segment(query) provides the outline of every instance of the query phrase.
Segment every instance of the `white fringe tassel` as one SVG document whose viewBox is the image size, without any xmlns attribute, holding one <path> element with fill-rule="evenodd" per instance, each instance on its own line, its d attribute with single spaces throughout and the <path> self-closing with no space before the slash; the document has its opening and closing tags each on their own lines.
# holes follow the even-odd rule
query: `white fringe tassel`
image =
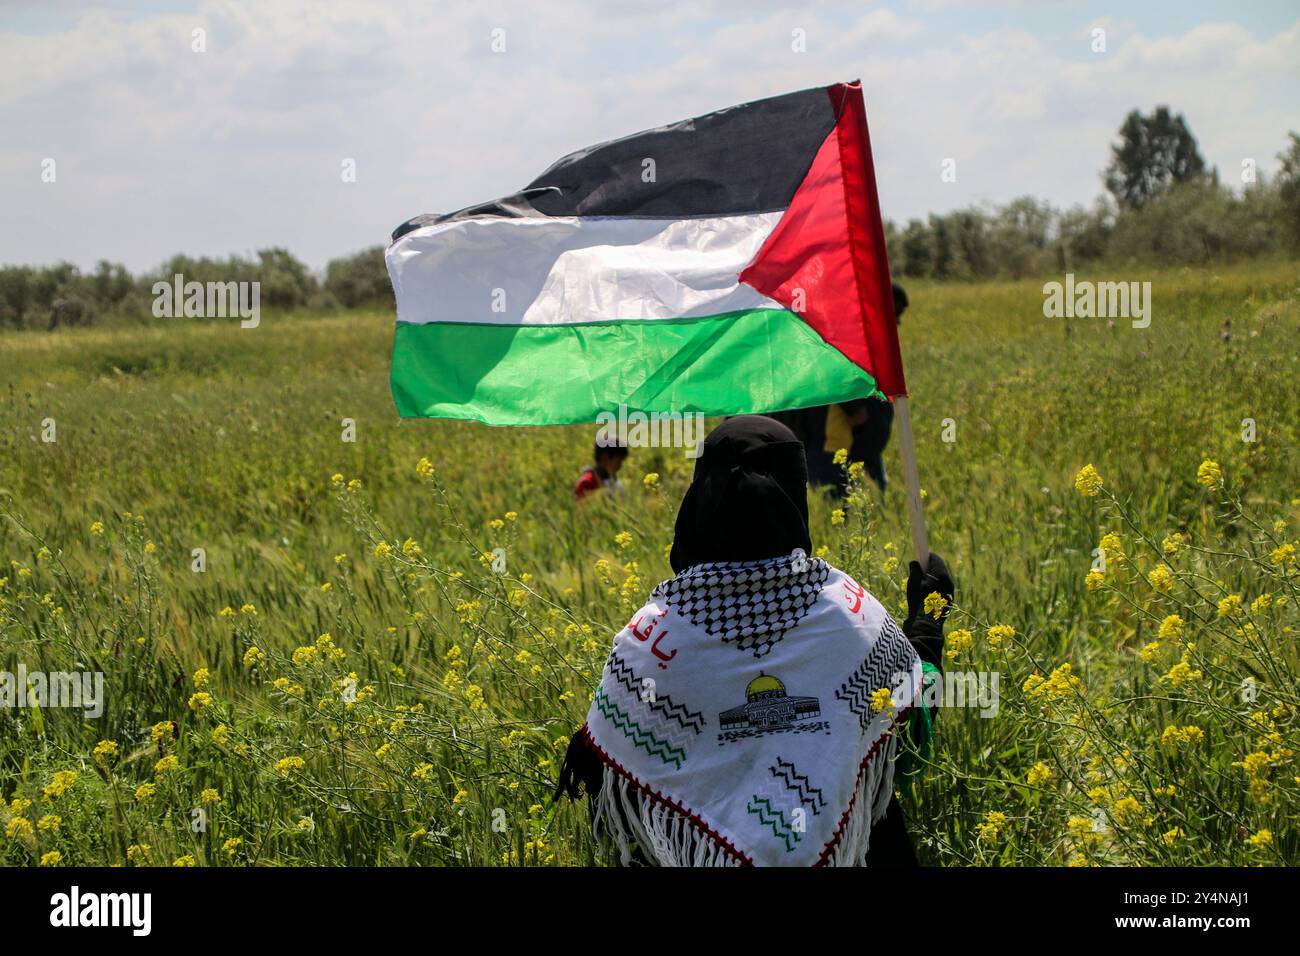
<svg viewBox="0 0 1300 956">
<path fill-rule="evenodd" d="M 648 795 L 612 768 L 605 766 L 593 824 L 598 839 L 611 841 L 618 851 L 623 866 L 632 862 L 634 846 L 639 848 L 646 861 L 663 867 L 693 867 L 738 866 L 740 862 L 715 840 L 692 824 L 690 820 Z M 852 810 L 844 826 L 840 839 L 826 861 L 827 866 L 863 866 L 869 848 L 872 827 L 886 812 L 893 790 L 894 765 L 900 740 L 895 731 L 886 737 L 859 776 Z"/>
</svg>

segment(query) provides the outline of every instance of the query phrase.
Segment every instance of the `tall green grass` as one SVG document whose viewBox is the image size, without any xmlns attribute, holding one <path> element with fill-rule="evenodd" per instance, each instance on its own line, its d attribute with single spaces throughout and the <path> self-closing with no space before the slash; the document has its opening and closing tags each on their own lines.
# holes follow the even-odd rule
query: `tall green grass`
<svg viewBox="0 0 1300 956">
<path fill-rule="evenodd" d="M 590 454 L 593 427 L 505 429 L 445 421 L 398 422 L 386 389 L 391 315 L 266 315 L 257 330 L 219 321 L 0 335 L 0 670 L 103 670 L 108 709 L 97 721 L 66 710 L 0 710 L 0 858 L 10 863 L 555 864 L 598 861 L 583 809 L 548 802 L 566 736 L 580 724 L 611 637 L 667 570 L 666 545 L 692 463 L 677 449 L 634 449 L 621 498 L 574 506 L 570 488 Z M 1153 281 L 1153 325 L 1043 318 L 1041 283 L 914 284 L 902 334 L 932 546 L 950 561 L 959 590 L 949 630 L 970 629 L 973 644 L 949 666 L 1001 673 L 999 717 L 952 710 L 939 715 L 939 748 L 907 803 L 922 858 L 931 863 L 1295 863 L 1296 575 L 1273 551 L 1296 538 L 1299 288 L 1295 263 L 1098 278 Z M 859 488 L 840 519 L 835 502 L 813 500 L 813 543 L 898 611 L 909 537 L 897 481 L 885 495 Z M 1118 532 L 1125 553 L 1091 592 L 1084 581 L 1104 533 Z M 1091 462 L 1106 480 L 1102 495 L 1080 496 L 1073 475 Z M 1064 691 L 1054 702 L 1021 689 L 1035 670 Z M 1185 654 L 1202 679 L 1173 685 L 1163 678 Z M 1162 743 L 1167 726 L 1201 728 L 1202 742 Z M 1196 483 L 1205 458 L 1221 464 L 1224 486 Z M 1187 625 L 1180 642 L 1155 636 L 1175 612 Z M 1164 563 L 1176 581 L 1167 592 L 1151 587 L 1150 573 Z M 1218 600 L 1241 593 L 1245 610 L 1218 617 Z M 1191 546 L 1166 557 L 1159 544 L 1175 531 Z M 990 647 L 987 627 L 1010 625 L 1016 636 Z M 342 442 L 343 418 L 356 421 L 356 442 Z M 1254 420 L 1258 441 L 1242 442 L 1243 419 Z M 504 548 L 504 575 L 483 555 Z M 44 420 L 53 419 L 58 441 L 41 441 Z M 194 548 L 206 552 L 206 571 L 192 571 Z M 1258 698 L 1241 700 L 1247 677 Z"/>
</svg>

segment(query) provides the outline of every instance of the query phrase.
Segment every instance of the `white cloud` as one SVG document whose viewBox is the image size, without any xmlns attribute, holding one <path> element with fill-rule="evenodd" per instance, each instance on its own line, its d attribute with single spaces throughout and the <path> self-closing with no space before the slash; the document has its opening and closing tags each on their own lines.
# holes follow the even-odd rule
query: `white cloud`
<svg viewBox="0 0 1300 956">
<path fill-rule="evenodd" d="M 1185 113 L 1209 160 L 1230 171 L 1251 155 L 1267 170 L 1294 120 L 1300 70 L 1300 23 L 1262 39 L 1234 22 L 1208 23 L 1171 35 L 1143 36 L 1125 22 L 1107 21 L 1109 52 L 1088 54 L 1088 28 L 1101 21 L 1073 14 L 1060 24 L 1062 39 L 1018 29 L 987 29 L 958 36 L 946 28 L 945 10 L 928 19 L 877 6 L 854 12 L 817 5 L 759 3 L 740 16 L 719 0 L 645 5 L 556 0 L 548 4 L 429 4 L 415 0 L 359 5 L 336 0 L 284 0 L 266 5 L 207 0 L 193 13 L 127 14 L 88 10 L 59 30 L 0 37 L 0 206 L 17 226 L 0 232 L 0 262 L 113 259 L 141 269 L 176 251 L 219 254 L 283 244 L 317 267 L 332 256 L 382 241 L 398 222 L 420 212 L 450 209 L 512 191 L 570 149 L 749 99 L 862 76 L 883 202 L 894 219 L 1029 193 L 1065 204 L 1095 197 L 1110 140 L 1127 110 L 1164 102 Z M 948 156 L 958 160 L 958 183 L 940 183 L 940 162 Z M 58 160 L 58 184 L 39 182 L 43 157 Z M 488 46 L 493 28 L 504 27 L 508 52 L 495 55 Z M 207 29 L 208 53 L 190 52 L 191 30 Z M 340 182 L 340 161 L 357 160 L 358 183 Z M 806 30 L 808 52 L 791 51 L 791 30 Z"/>
</svg>

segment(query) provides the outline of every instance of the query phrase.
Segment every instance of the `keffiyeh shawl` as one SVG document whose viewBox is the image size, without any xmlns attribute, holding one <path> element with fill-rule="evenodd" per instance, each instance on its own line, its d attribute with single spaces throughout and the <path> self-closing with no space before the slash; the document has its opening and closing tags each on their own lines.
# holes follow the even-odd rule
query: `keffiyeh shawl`
<svg viewBox="0 0 1300 956">
<path fill-rule="evenodd" d="M 635 859 L 662 865 L 862 865 L 875 823 L 884 815 L 893 789 L 894 763 L 903 724 L 921 685 L 921 664 L 911 644 L 879 602 L 845 573 L 798 553 L 759 561 L 696 564 L 660 585 L 615 639 L 584 725 L 573 743 L 599 760 L 599 784 L 593 798 L 595 833 L 615 846 L 625 864 Z"/>
</svg>

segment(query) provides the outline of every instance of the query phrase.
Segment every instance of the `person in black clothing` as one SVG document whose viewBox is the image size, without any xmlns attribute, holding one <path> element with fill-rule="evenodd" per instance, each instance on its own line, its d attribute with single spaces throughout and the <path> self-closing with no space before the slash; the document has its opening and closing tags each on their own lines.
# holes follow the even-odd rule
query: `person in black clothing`
<svg viewBox="0 0 1300 956">
<path fill-rule="evenodd" d="M 788 427 L 805 446 L 810 484 L 815 487 L 830 487 L 833 496 L 841 498 L 847 491 L 844 469 L 834 463 L 834 455 L 841 448 L 847 450 L 850 462 L 863 462 L 865 473 L 884 491 L 887 481 L 882 457 L 891 435 L 894 412 L 893 402 L 877 397 L 852 400 L 832 405 L 776 412 L 767 415 Z M 906 292 L 898 283 L 892 285 L 896 316 L 899 321 L 909 302 Z"/>
<path fill-rule="evenodd" d="M 890 437 L 894 415 L 894 403 L 878 398 L 862 399 L 862 419 L 853 426 L 853 443 L 849 453 L 850 460 L 863 462 L 865 471 L 877 484 L 883 492 L 886 486 L 886 478 L 883 460 L 883 454 Z M 892 286 L 896 318 L 901 324 L 901 317 L 910 302 L 904 288 L 894 282 Z"/>
<path fill-rule="evenodd" d="M 755 572 L 767 562 L 812 553 L 807 506 L 807 481 L 803 449 L 788 428 L 763 416 L 742 416 L 728 420 L 709 436 L 678 514 L 669 562 L 680 580 L 694 568 L 713 567 L 714 573 L 739 575 L 739 580 L 771 580 L 777 570 Z M 932 676 L 942 664 L 946 610 L 937 618 L 923 610 L 926 597 L 937 592 L 951 604 L 955 588 L 944 560 L 932 553 L 925 568 L 912 561 L 906 587 L 908 614 L 901 629 L 921 660 L 923 672 Z M 602 789 L 609 777 L 601 760 L 585 738 L 585 726 L 574 735 L 563 764 L 556 792 L 574 798 L 586 792 L 595 818 Z M 870 866 L 916 866 L 917 860 L 897 796 L 892 794 L 884 815 L 875 822 L 864 862 Z M 924 750 L 933 734 L 934 711 L 920 703 L 899 724 Z M 623 815 L 621 830 L 628 831 L 625 804 L 605 799 L 606 812 Z M 639 846 L 631 858 L 632 863 L 654 863 L 653 848 Z M 900 751 L 897 787 L 907 786 L 907 751 Z M 766 584 L 739 585 L 749 594 L 763 595 Z"/>
</svg>

